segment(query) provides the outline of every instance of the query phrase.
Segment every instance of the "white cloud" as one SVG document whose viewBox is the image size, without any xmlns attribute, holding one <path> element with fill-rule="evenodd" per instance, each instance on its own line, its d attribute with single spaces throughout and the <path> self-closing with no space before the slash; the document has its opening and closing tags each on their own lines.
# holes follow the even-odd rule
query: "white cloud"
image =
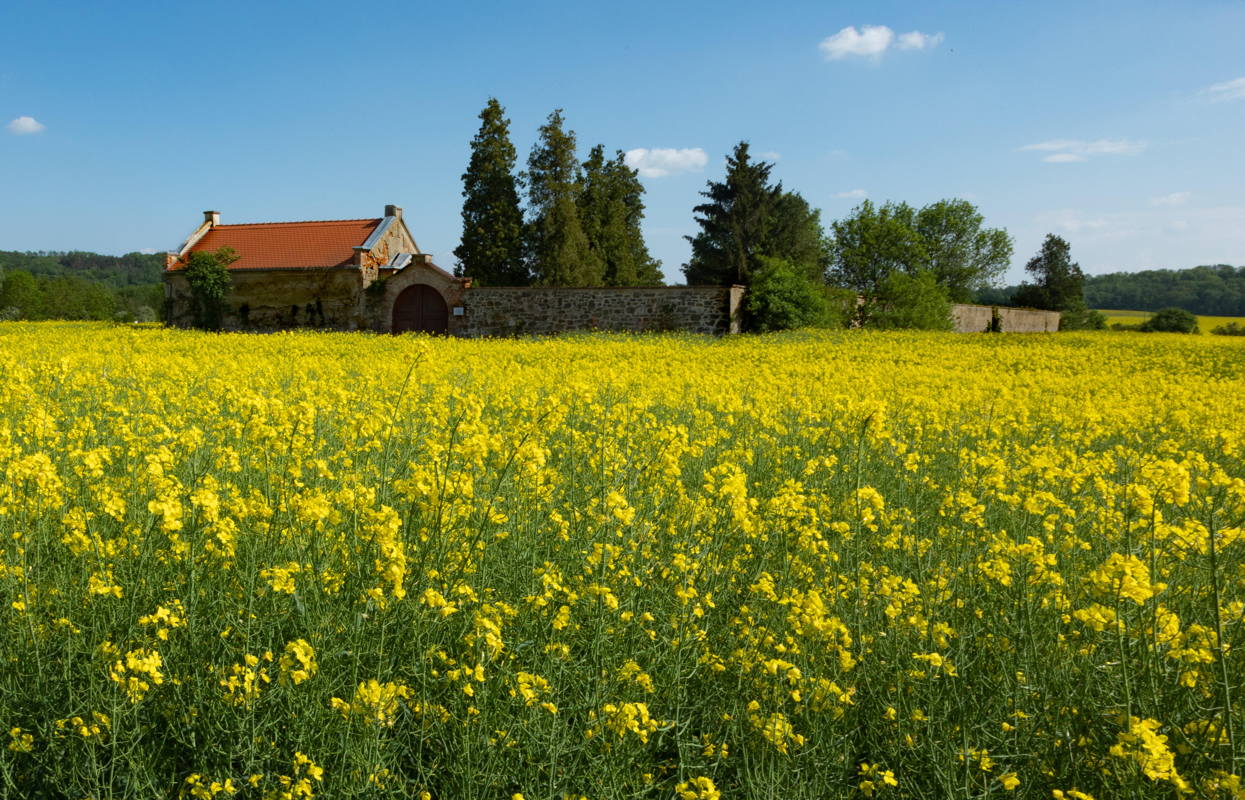
<svg viewBox="0 0 1245 800">
<path fill-rule="evenodd" d="M 1236 79 L 1216 84 L 1201 90 L 1199 94 L 1204 95 L 1213 101 L 1224 101 L 1245 99 L 1245 76 Z"/>
<path fill-rule="evenodd" d="M 930 48 L 934 48 L 944 40 L 944 35 L 940 33 L 930 35 L 922 33 L 918 31 L 913 31 L 908 33 L 902 34 L 898 37 L 897 48 L 901 50 L 918 50 Z"/>
<path fill-rule="evenodd" d="M 836 198 L 845 199 L 862 199 L 867 197 L 867 191 L 863 189 L 858 188 L 837 193 L 833 196 Z"/>
<path fill-rule="evenodd" d="M 887 26 L 864 25 L 859 31 L 853 26 L 845 27 L 837 33 L 826 38 L 818 46 L 827 60 L 838 60 L 853 56 L 879 56 L 889 48 L 894 38 L 894 32 Z"/>
<path fill-rule="evenodd" d="M 15 135 L 25 135 L 36 134 L 45 130 L 46 126 L 40 123 L 32 117 L 28 116 L 19 116 L 13 120 L 7 125 L 7 129 Z"/>
<path fill-rule="evenodd" d="M 154 254 L 158 251 L 154 248 L 143 248 L 138 251 L 142 254 L 149 255 Z"/>
<path fill-rule="evenodd" d="M 863 25 L 859 30 L 854 26 L 848 26 L 819 42 L 819 48 L 826 60 L 841 60 L 852 56 L 879 57 L 894 45 L 901 50 L 918 50 L 936 47 L 945 39 L 943 33 L 925 34 L 919 31 L 913 31 L 896 36 L 892 29 L 884 25 Z"/>
<path fill-rule="evenodd" d="M 1188 191 L 1179 191 L 1152 198 L 1151 205 L 1162 207 L 1176 207 L 1185 205 L 1191 197 L 1192 193 Z"/>
<path fill-rule="evenodd" d="M 757 154 L 758 158 L 770 162 L 778 162 L 782 157 L 780 153 L 775 151 L 765 151 Z"/>
<path fill-rule="evenodd" d="M 697 171 L 703 169 L 708 162 L 708 156 L 701 147 L 680 149 L 670 148 L 638 148 L 627 151 L 624 157 L 625 163 L 644 177 L 656 178 L 684 172 Z"/>
<path fill-rule="evenodd" d="M 1145 141 L 1123 139 L 1075 140 L 1064 139 L 1062 140 L 1050 140 L 1021 147 L 1020 151 L 1035 151 L 1051 153 L 1042 159 L 1048 163 L 1069 163 L 1087 161 L 1091 156 L 1106 155 L 1125 155 L 1134 156 L 1144 152 L 1148 145 Z"/>
</svg>

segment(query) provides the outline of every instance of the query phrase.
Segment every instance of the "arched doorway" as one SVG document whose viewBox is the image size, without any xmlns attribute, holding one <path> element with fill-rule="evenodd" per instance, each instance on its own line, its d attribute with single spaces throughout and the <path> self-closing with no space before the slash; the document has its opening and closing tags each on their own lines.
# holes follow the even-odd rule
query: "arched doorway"
<svg viewBox="0 0 1245 800">
<path fill-rule="evenodd" d="M 392 321 L 392 332 L 396 334 L 406 332 L 421 332 L 437 334 L 446 334 L 448 326 L 448 307 L 442 295 L 434 287 L 424 284 L 415 284 L 402 291 L 395 300 Z"/>
</svg>

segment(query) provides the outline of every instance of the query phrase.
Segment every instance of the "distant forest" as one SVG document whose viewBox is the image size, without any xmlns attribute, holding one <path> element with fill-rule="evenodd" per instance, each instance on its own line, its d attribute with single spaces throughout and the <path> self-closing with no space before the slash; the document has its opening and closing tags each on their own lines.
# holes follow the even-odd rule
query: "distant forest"
<svg viewBox="0 0 1245 800">
<path fill-rule="evenodd" d="M 1221 264 L 1180 270 L 1162 269 L 1127 273 L 1121 272 L 1085 277 L 1084 288 L 1086 303 L 1089 308 L 1153 311 L 1171 307 L 1181 308 L 1196 314 L 1230 316 L 1245 316 L 1245 266 L 1237 267 Z M 978 293 L 977 302 L 985 304 L 1008 304 L 1019 287 L 1010 286 L 1003 288 L 989 288 Z"/>
<path fill-rule="evenodd" d="M 0 251 L 0 319 L 111 319 L 148 321 L 156 319 L 162 314 L 163 290 L 161 281 L 164 259 L 162 254 L 129 253 L 122 256 L 110 256 L 87 252 L 28 252 Z"/>
</svg>

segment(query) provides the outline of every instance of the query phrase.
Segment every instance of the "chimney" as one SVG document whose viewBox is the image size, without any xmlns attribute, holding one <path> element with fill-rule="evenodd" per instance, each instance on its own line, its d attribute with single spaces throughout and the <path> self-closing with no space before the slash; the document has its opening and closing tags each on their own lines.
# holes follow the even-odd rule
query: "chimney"
<svg viewBox="0 0 1245 800">
<path fill-rule="evenodd" d="M 390 204 L 385 206 L 385 217 L 393 217 L 402 218 L 402 208 L 395 205 Z"/>
<path fill-rule="evenodd" d="M 220 224 L 220 211 L 203 211 L 205 222 L 214 227 Z"/>
</svg>

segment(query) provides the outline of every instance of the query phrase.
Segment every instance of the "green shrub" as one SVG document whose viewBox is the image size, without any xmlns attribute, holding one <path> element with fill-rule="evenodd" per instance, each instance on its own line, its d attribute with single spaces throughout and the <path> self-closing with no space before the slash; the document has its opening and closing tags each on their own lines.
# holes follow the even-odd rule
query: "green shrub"
<svg viewBox="0 0 1245 800">
<path fill-rule="evenodd" d="M 933 273 L 928 270 L 918 270 L 911 274 L 898 271 L 891 272 L 880 284 L 876 295 L 868 299 L 861 309 L 861 323 L 867 327 L 886 329 L 951 330 L 953 326 L 950 300 L 946 289 L 938 283 Z"/>
<path fill-rule="evenodd" d="M 1238 322 L 1233 321 L 1216 327 L 1211 330 L 1211 334 L 1230 336 L 1245 336 L 1245 326 L 1240 325 Z"/>
<path fill-rule="evenodd" d="M 791 263 L 782 259 L 760 256 L 761 269 L 748 288 L 745 298 L 745 305 L 751 330 L 762 332 L 808 327 L 833 327 L 843 325 L 843 320 L 825 287 L 801 275 Z"/>
<path fill-rule="evenodd" d="M 1180 308 L 1164 308 L 1156 312 L 1145 322 L 1140 326 L 1140 330 L 1150 332 L 1170 332 L 1191 334 L 1198 332 L 1198 324 L 1196 316 L 1190 312 Z"/>
</svg>

